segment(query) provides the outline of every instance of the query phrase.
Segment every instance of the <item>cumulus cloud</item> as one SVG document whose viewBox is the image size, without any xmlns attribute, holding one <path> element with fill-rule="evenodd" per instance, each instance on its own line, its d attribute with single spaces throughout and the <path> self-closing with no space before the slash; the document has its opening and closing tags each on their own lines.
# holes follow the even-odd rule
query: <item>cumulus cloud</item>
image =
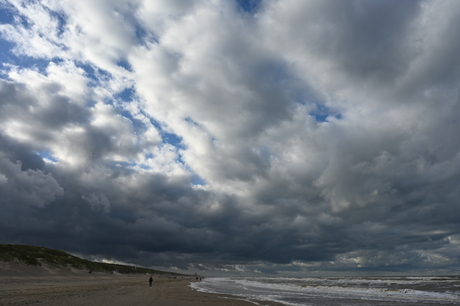
<svg viewBox="0 0 460 306">
<path fill-rule="evenodd" d="M 0 161 L 0 184 L 2 187 L 2 204 L 7 206 L 15 204 L 18 205 L 28 205 L 32 206 L 43 207 L 51 202 L 55 201 L 57 196 L 62 196 L 64 192 L 63 189 L 53 177 L 50 173 L 46 174 L 40 170 L 34 170 L 30 169 L 22 171 L 20 162 L 14 163 L 3 157 Z"/>
<path fill-rule="evenodd" d="M 262 1 L 254 5 L 240 1 L 148 1 L 136 0 L 102 1 L 44 1 L 12 0 L 0 2 L 4 15 L 11 17 L 0 25 L 0 35 L 5 44 L 0 92 L 0 151 L 2 155 L 0 185 L 10 184 L 2 205 L 11 207 L 13 199 L 24 206 L 10 211 L 10 218 L 18 218 L 18 225 L 1 224 L 1 241 L 42 244 L 96 257 L 151 266 L 221 271 L 228 273 L 283 273 L 292 275 L 320 271 L 419 271 L 441 273 L 458 263 L 458 248 L 460 144 L 457 140 L 460 79 L 458 18 L 460 6 L 456 1 Z"/>
<path fill-rule="evenodd" d="M 93 193 L 93 194 L 88 195 L 84 195 L 83 194 L 82 199 L 86 200 L 94 211 L 101 211 L 106 213 L 110 211 L 110 203 L 106 196 L 103 194 L 97 195 Z"/>
</svg>

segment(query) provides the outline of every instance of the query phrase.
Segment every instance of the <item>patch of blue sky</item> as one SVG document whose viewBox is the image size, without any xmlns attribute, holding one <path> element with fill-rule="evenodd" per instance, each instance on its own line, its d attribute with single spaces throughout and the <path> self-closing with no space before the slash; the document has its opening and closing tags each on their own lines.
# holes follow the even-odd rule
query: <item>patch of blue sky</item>
<svg viewBox="0 0 460 306">
<path fill-rule="evenodd" d="M 108 161 L 107 163 L 113 166 L 124 168 L 131 168 L 139 165 L 133 161 L 124 161 L 126 160 L 121 161 L 117 160 L 119 161 Z"/>
<path fill-rule="evenodd" d="M 136 23 L 135 26 L 135 34 L 139 45 L 147 47 L 148 43 L 157 43 L 159 42 L 159 38 L 153 33 L 147 31 L 140 25 Z"/>
<path fill-rule="evenodd" d="M 161 123 L 150 116 L 141 111 L 141 112 L 145 117 L 149 119 L 150 123 L 158 130 L 161 136 L 164 143 L 167 143 L 177 148 L 178 149 L 185 149 L 185 146 L 182 141 L 182 137 L 174 133 L 167 131 L 167 128 L 162 124 Z"/>
<path fill-rule="evenodd" d="M 45 75 L 47 68 L 51 62 L 58 63 L 62 62 L 63 60 L 57 57 L 50 59 L 46 59 L 34 57 L 19 53 L 15 50 L 16 44 L 3 38 L 0 35 L 0 61 L 4 67 L 7 65 L 17 66 L 22 68 L 26 68 L 35 70 Z"/>
<path fill-rule="evenodd" d="M 125 59 L 120 59 L 117 63 L 117 65 L 127 70 L 128 71 L 133 72 L 132 67 L 129 62 Z"/>
<path fill-rule="evenodd" d="M 1 39 L 0 40 L 0 61 L 4 67 L 6 63 L 7 64 L 11 64 L 13 65 L 15 64 L 16 56 L 9 51 L 14 47 L 14 44 L 8 41 Z"/>
<path fill-rule="evenodd" d="M 37 71 L 42 74 L 46 74 L 46 70 L 51 62 L 56 63 L 56 64 L 62 62 L 63 60 L 59 58 L 48 59 L 38 58 L 20 54 L 16 54 L 14 51 L 15 44 L 6 40 L 0 39 L 0 61 L 4 68 L 8 65 L 31 69 Z"/>
<path fill-rule="evenodd" d="M 20 15 L 16 8 L 12 5 L 11 5 L 6 2 L 0 2 L 0 24 L 13 24 L 18 23 L 26 28 L 30 28 L 31 24 L 26 17 Z M 50 10 L 45 5 L 43 7 L 51 17 L 58 21 L 57 26 L 57 31 L 58 37 L 64 33 L 65 25 L 67 24 L 67 20 L 65 17 L 65 15 L 55 11 Z M 23 4 L 27 6 L 27 3 Z"/>
<path fill-rule="evenodd" d="M 192 175 L 192 184 L 195 185 L 199 185 L 204 186 L 206 185 L 206 181 L 196 174 L 194 172 Z"/>
<path fill-rule="evenodd" d="M 327 122 L 329 118 L 333 117 L 337 119 L 341 119 L 342 117 L 341 113 L 337 112 L 335 112 L 323 104 L 317 103 L 316 105 L 316 109 L 313 111 L 309 113 L 309 115 L 314 117 L 317 122 Z"/>
<path fill-rule="evenodd" d="M 86 63 L 78 62 L 74 62 L 75 65 L 79 68 L 83 69 L 85 72 L 85 77 L 86 77 L 92 80 L 90 81 L 98 82 L 98 80 L 95 75 L 95 71 L 94 67 Z"/>
<path fill-rule="evenodd" d="M 0 24 L 9 24 L 15 26 L 19 24 L 28 29 L 29 28 L 31 27 L 31 23 L 28 20 L 28 19 L 20 15 L 17 10 L 13 5 L 9 4 L 6 2 L 2 1 L 1 3 L 0 1 Z"/>
<path fill-rule="evenodd" d="M 127 88 L 126 88 L 122 91 L 115 95 L 115 98 L 118 98 L 122 100 L 127 102 L 129 101 L 133 101 L 135 98 L 135 90 L 131 87 Z"/>
<path fill-rule="evenodd" d="M 41 150 L 43 151 L 36 151 L 35 153 L 39 155 L 42 159 L 47 160 L 48 160 L 55 163 L 59 161 L 56 158 L 52 156 L 50 152 L 46 150 Z"/>
<path fill-rule="evenodd" d="M 67 23 L 67 19 L 65 15 L 54 11 L 48 10 L 48 13 L 54 18 L 58 21 L 57 34 L 58 36 L 62 36 L 62 35 L 65 31 L 65 27 Z"/>
<path fill-rule="evenodd" d="M 245 12 L 253 14 L 257 12 L 261 0 L 236 0 L 237 3 L 240 9 Z"/>
<path fill-rule="evenodd" d="M 113 78 L 112 74 L 108 71 L 95 66 L 93 66 L 93 78 L 98 86 L 106 83 L 113 79 Z"/>
<path fill-rule="evenodd" d="M 182 137 L 181 137 L 176 134 L 167 132 L 163 130 L 160 130 L 160 132 L 162 136 L 163 141 L 179 149 L 186 149 L 186 148 L 182 141 Z"/>
<path fill-rule="evenodd" d="M 0 2 L 0 24 L 11 24 L 13 23 L 15 19 L 14 18 L 15 15 L 13 11 L 15 9 L 11 6 L 6 5 L 8 4 L 2 2 L 1 4 Z"/>
<path fill-rule="evenodd" d="M 163 142 L 171 145 L 179 149 L 186 149 L 186 148 L 182 141 L 182 137 L 174 133 L 168 131 L 164 124 L 162 124 L 158 121 L 141 111 L 141 114 L 145 116 L 150 122 L 159 132 Z M 116 108 L 118 113 L 122 116 L 130 120 L 137 135 L 142 133 L 146 128 L 145 124 L 141 120 L 134 118 L 131 112 L 123 108 L 121 104 Z M 117 95 L 117 98 L 121 98 L 124 101 L 129 101 L 133 98 L 135 94 L 134 90 L 131 87 L 130 89 L 126 89 L 121 93 Z"/>
<path fill-rule="evenodd" d="M 134 118 L 133 114 L 128 110 L 124 108 L 123 102 L 128 102 L 132 101 L 136 99 L 136 93 L 134 87 L 130 87 L 125 89 L 119 93 L 115 95 L 110 99 L 104 102 L 114 106 L 117 113 L 126 118 L 130 120 L 134 129 L 135 133 L 139 135 L 143 133 L 147 127 L 145 125 L 141 120 Z M 141 114 L 150 121 L 150 122 L 158 131 L 162 139 L 162 142 L 169 144 L 179 149 L 186 149 L 182 141 L 182 137 L 176 134 L 169 131 L 166 126 L 145 113 L 140 109 Z M 123 103 L 116 103 L 117 100 Z"/>
<path fill-rule="evenodd" d="M 89 87 L 97 87 L 101 86 L 103 82 L 108 80 L 112 77 L 110 73 L 107 71 L 98 68 L 93 65 L 84 62 L 78 61 L 74 61 L 75 66 L 84 70 L 85 74 L 85 77 L 89 79 L 90 81 L 88 84 Z"/>
<path fill-rule="evenodd" d="M 178 157 L 176 161 L 180 163 L 192 176 L 192 185 L 199 185 L 204 186 L 206 185 L 206 181 L 203 179 L 192 170 L 189 165 L 188 165 L 183 161 L 182 156 L 179 151 L 178 153 Z"/>
<path fill-rule="evenodd" d="M 75 66 L 83 70 L 84 74 L 88 81 L 87 86 L 91 88 L 104 87 L 112 78 L 112 74 L 105 70 L 99 68 L 86 62 L 78 61 L 74 61 Z M 113 97 L 103 102 L 113 105 Z M 93 101 L 90 105 L 94 105 Z"/>
<path fill-rule="evenodd" d="M 185 150 L 185 146 L 183 145 L 181 137 L 173 133 L 169 133 L 164 131 L 159 123 L 152 119 L 150 119 L 153 125 L 157 127 L 160 132 L 163 141 L 163 145 L 168 144 L 173 146 L 177 149 L 176 154 L 177 152 L 177 157 L 175 161 L 181 164 L 192 176 L 191 180 L 193 185 L 199 185 L 204 186 L 207 182 L 194 172 L 184 161 L 180 152 L 181 150 Z M 144 155 L 145 160 L 153 159 L 156 157 L 153 153 L 149 152 Z M 150 166 L 143 164 L 134 164 L 139 167 L 146 170 L 150 170 L 151 168 Z"/>
<path fill-rule="evenodd" d="M 329 115 L 327 114 L 323 114 L 311 113 L 310 115 L 314 117 L 317 122 L 326 122 Z"/>
<path fill-rule="evenodd" d="M 150 170 L 153 168 L 149 166 L 144 164 L 136 164 L 138 167 L 144 170 Z"/>
<path fill-rule="evenodd" d="M 324 101 L 319 98 L 311 91 L 300 83 L 300 86 L 295 86 L 291 90 L 290 94 L 292 99 L 297 103 L 303 105 L 307 105 L 313 108 L 309 113 L 310 116 L 314 117 L 317 122 L 327 122 L 329 118 L 333 117 L 337 119 L 341 119 L 342 115 L 338 112 L 326 106 Z"/>
<path fill-rule="evenodd" d="M 186 117 L 184 120 L 189 123 L 196 127 L 201 128 L 199 129 L 203 129 L 201 125 L 195 121 L 190 117 Z"/>
<path fill-rule="evenodd" d="M 125 118 L 130 120 L 135 133 L 138 135 L 143 134 L 147 128 L 144 122 L 143 121 L 133 117 L 132 113 L 124 109 L 118 108 L 117 109 L 118 113 Z"/>
</svg>

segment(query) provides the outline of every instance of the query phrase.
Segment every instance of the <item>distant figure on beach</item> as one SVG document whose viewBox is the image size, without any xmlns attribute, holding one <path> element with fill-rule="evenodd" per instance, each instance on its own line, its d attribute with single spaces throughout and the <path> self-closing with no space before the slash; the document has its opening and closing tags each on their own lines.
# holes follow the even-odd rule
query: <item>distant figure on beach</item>
<svg viewBox="0 0 460 306">
<path fill-rule="evenodd" d="M 152 276 L 150 276 L 149 281 L 149 286 L 152 287 L 153 280 Z"/>
</svg>

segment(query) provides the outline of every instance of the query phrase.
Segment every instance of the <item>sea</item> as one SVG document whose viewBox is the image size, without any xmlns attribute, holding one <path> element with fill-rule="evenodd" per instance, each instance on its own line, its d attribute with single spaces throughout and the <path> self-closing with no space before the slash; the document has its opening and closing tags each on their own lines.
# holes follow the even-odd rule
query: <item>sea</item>
<svg viewBox="0 0 460 306">
<path fill-rule="evenodd" d="M 350 306 L 354 305 L 363 306 L 384 306 L 402 305 L 406 306 L 453 305 L 460 305 L 460 276 L 402 277 L 322 277 L 300 278 L 272 277 L 228 277 L 222 278 L 214 277 L 206 278 L 202 281 L 192 283 L 191 287 L 198 291 L 212 293 L 231 295 L 239 299 L 250 301 L 257 305 L 265 305 L 264 302 L 276 302 L 283 305 L 334 306 Z"/>
</svg>

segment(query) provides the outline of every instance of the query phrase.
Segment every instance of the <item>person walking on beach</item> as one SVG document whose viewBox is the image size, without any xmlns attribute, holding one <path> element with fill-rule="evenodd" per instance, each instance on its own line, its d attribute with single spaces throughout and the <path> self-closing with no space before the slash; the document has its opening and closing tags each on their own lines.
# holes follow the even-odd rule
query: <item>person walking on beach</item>
<svg viewBox="0 0 460 306">
<path fill-rule="evenodd" d="M 150 276 L 149 281 L 149 287 L 153 287 L 152 286 L 153 279 L 152 276 Z"/>
</svg>

